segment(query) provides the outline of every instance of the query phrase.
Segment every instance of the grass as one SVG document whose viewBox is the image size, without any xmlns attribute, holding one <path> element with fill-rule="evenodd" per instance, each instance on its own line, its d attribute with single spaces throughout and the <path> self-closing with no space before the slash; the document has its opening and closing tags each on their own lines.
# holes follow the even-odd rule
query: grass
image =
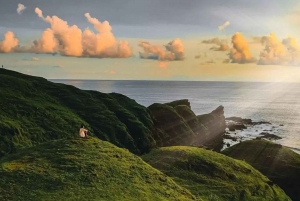
<svg viewBox="0 0 300 201">
<path fill-rule="evenodd" d="M 12 200 L 16 201 L 31 200 L 41 200 L 45 201 L 60 200 L 68 201 L 87 200 L 93 201 L 94 200 L 108 201 L 115 200 L 129 201 L 138 200 L 144 201 L 161 200 L 185 200 L 183 201 L 195 200 L 195 197 L 187 190 L 176 184 L 173 180 L 157 170 L 153 168 L 138 157 L 132 154 L 126 149 L 118 148 L 108 142 L 102 141 L 96 138 L 83 139 L 82 138 L 67 140 L 58 140 L 42 144 L 32 148 L 27 148 L 18 153 L 13 154 L 3 157 L 0 161 L 0 200 Z"/>
<path fill-rule="evenodd" d="M 251 141 L 246 141 L 229 148 L 223 151 L 223 154 L 237 159 L 246 161 L 248 163 L 268 177 L 272 181 L 277 184 L 290 196 L 292 200 L 296 201 L 300 201 L 299 183 L 300 179 L 300 155 L 294 152 L 283 146 L 264 140 L 253 140 Z"/>
<path fill-rule="evenodd" d="M 156 146 L 156 142 L 153 137 L 155 131 L 153 121 L 149 111 L 146 107 L 140 105 L 133 100 L 120 94 L 107 94 L 94 91 L 86 91 L 70 86 L 63 84 L 56 84 L 39 77 L 30 76 L 4 69 L 0 69 L 0 154 L 0 158 L 6 154 L 16 152 L 19 148 L 30 147 L 50 140 L 72 138 L 78 136 L 78 132 L 81 125 L 85 125 L 89 130 L 90 134 L 119 146 L 129 149 L 132 153 L 141 154 L 148 152 L 151 148 Z"/>
<path fill-rule="evenodd" d="M 279 200 L 290 200 L 288 196 L 276 185 L 271 185 L 269 179 L 261 174 L 261 173 L 245 162 L 236 160 L 215 152 L 193 147 L 175 146 L 173 147 L 165 147 L 156 149 L 147 154 L 142 156 L 143 160 L 172 178 L 176 182 L 183 187 L 188 189 L 199 198 L 206 200 L 225 200 L 223 201 L 246 200 L 252 201 L 259 200 L 268 200 L 272 201 Z"/>
</svg>

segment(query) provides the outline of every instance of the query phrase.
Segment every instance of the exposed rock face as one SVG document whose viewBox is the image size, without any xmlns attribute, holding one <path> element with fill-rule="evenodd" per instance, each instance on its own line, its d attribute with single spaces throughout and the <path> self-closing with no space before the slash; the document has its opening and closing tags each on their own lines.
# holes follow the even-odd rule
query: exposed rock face
<svg viewBox="0 0 300 201">
<path fill-rule="evenodd" d="M 154 137 L 158 145 L 161 146 L 189 145 L 196 146 L 203 146 L 217 151 L 221 149 L 223 142 L 223 138 L 222 136 L 226 127 L 223 106 L 219 107 L 211 113 L 197 116 L 195 114 L 191 109 L 190 104 L 188 100 L 184 99 L 185 100 L 180 100 L 169 103 L 163 104 L 156 103 L 148 107 L 152 114 L 154 119 L 154 124 L 158 131 L 156 136 Z"/>
</svg>

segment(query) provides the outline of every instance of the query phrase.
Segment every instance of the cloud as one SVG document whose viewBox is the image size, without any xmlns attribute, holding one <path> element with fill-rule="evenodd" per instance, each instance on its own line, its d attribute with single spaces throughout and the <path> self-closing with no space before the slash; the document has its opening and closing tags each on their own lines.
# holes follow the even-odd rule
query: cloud
<svg viewBox="0 0 300 201">
<path fill-rule="evenodd" d="M 265 49 L 260 53 L 260 59 L 259 59 L 257 64 L 260 65 L 284 65 L 290 62 L 287 54 L 285 45 L 276 37 L 275 33 L 271 33 L 270 35 L 262 37 L 262 44 L 265 45 Z M 284 40 L 284 42 L 288 44 L 289 40 Z"/>
<path fill-rule="evenodd" d="M 112 74 L 112 75 L 117 73 L 113 70 L 107 70 L 103 72 L 106 74 Z"/>
<path fill-rule="evenodd" d="M 163 47 L 164 46 L 158 45 L 152 45 L 148 42 L 143 41 L 139 42 L 139 46 L 143 48 L 143 52 L 139 52 L 140 58 L 147 59 L 151 59 L 165 61 L 184 60 L 184 47 L 180 39 L 176 38 Z"/>
<path fill-rule="evenodd" d="M 217 28 L 221 31 L 225 29 L 225 28 L 231 24 L 229 23 L 231 22 L 227 21 L 222 25 Z"/>
<path fill-rule="evenodd" d="M 39 58 L 35 57 L 34 58 L 33 56 L 32 61 L 39 61 Z"/>
<path fill-rule="evenodd" d="M 19 3 L 18 5 L 17 12 L 20 16 L 26 8 L 24 5 Z"/>
<path fill-rule="evenodd" d="M 43 11 L 38 8 L 35 8 L 35 12 L 38 16 L 39 17 L 44 19 L 42 12 Z"/>
<path fill-rule="evenodd" d="M 262 37 L 258 36 L 254 36 L 253 38 L 252 36 L 252 42 L 249 43 L 255 44 L 263 42 L 261 41 L 262 39 Z"/>
<path fill-rule="evenodd" d="M 47 28 L 43 33 L 41 38 L 33 42 L 32 51 L 36 53 L 53 53 L 57 50 L 58 46 L 58 42 L 55 37 L 52 29 Z"/>
<path fill-rule="evenodd" d="M 246 40 L 241 33 L 238 32 L 232 36 L 232 40 L 233 48 L 230 52 L 229 55 L 232 63 L 238 63 L 242 64 L 247 63 L 252 63 L 256 62 L 256 59 L 252 57 L 252 56 L 249 50 L 248 44 Z"/>
<path fill-rule="evenodd" d="M 201 65 L 211 65 L 216 63 L 212 60 L 210 61 L 206 61 L 199 64 Z"/>
<path fill-rule="evenodd" d="M 14 48 L 18 46 L 19 39 L 18 41 L 17 37 L 16 39 L 13 32 L 9 31 L 7 32 L 6 32 L 4 36 L 4 40 L 0 42 L 0 53 L 7 53 L 12 52 Z"/>
<path fill-rule="evenodd" d="M 222 43 L 220 39 L 216 37 L 211 39 L 205 40 L 203 40 L 202 43 L 207 44 L 213 44 L 220 45 Z"/>
<path fill-rule="evenodd" d="M 299 50 L 297 43 L 297 39 L 294 37 L 288 36 L 288 38 L 282 40 L 282 44 L 286 46 L 286 47 L 289 51 L 294 52 Z"/>
<path fill-rule="evenodd" d="M 159 67 L 162 68 L 166 68 L 168 66 L 168 62 L 164 61 L 160 61 L 162 62 L 159 62 Z"/>
<path fill-rule="evenodd" d="M 230 59 L 224 59 L 222 63 L 230 63 Z"/>
<path fill-rule="evenodd" d="M 35 41 L 30 50 L 36 53 L 55 53 L 57 52 L 64 56 L 87 57 L 108 58 L 106 57 L 115 58 L 126 58 L 132 56 L 132 50 L 127 41 L 117 41 L 114 36 L 112 32 L 112 28 L 108 21 L 100 22 L 97 18 L 92 18 L 90 14 L 86 12 L 85 16 L 88 22 L 92 24 L 97 32 L 95 33 L 89 29 L 85 29 L 83 32 L 78 26 L 74 25 L 71 26 L 65 21 L 56 16 L 48 16 L 44 17 L 41 9 L 35 8 L 35 13 L 46 22 L 47 22 L 52 26 L 44 31 L 41 38 Z"/>
<path fill-rule="evenodd" d="M 220 44 L 220 46 L 218 47 L 211 47 L 210 50 L 219 51 L 225 51 L 229 50 L 229 46 L 226 44 Z"/>
</svg>

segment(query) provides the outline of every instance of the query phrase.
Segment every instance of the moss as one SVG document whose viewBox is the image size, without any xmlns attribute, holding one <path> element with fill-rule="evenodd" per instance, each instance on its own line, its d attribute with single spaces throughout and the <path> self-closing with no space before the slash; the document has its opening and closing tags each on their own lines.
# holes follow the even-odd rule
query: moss
<svg viewBox="0 0 300 201">
<path fill-rule="evenodd" d="M 272 182 L 277 184 L 290 196 L 292 200 L 299 201 L 300 199 L 299 185 L 300 177 L 300 155 L 296 153 L 281 145 L 277 144 L 264 140 L 252 140 L 243 142 L 227 149 L 221 152 L 233 158 L 246 161 L 255 168 L 257 169 L 269 178 Z"/>
<path fill-rule="evenodd" d="M 131 200 L 195 200 L 195 197 L 187 190 L 177 185 L 173 180 L 157 170 L 151 167 L 138 157 L 132 154 L 127 150 L 115 146 L 107 142 L 102 141 L 96 138 L 83 139 L 79 138 L 70 140 L 58 140 L 42 144 L 32 148 L 23 149 L 22 152 L 3 157 L 0 161 L 0 200 L 44 200 L 42 201 L 59 200 L 71 201 L 80 200 Z"/>
<path fill-rule="evenodd" d="M 191 147 L 176 146 L 170 147 L 159 148 L 142 157 L 146 162 L 164 173 L 174 179 L 175 182 L 188 189 L 196 196 L 205 200 L 247 200 L 251 201 L 260 200 L 290 200 L 288 196 L 276 185 L 271 185 L 269 179 L 245 162 L 235 160 L 218 153 L 199 148 Z"/>
</svg>

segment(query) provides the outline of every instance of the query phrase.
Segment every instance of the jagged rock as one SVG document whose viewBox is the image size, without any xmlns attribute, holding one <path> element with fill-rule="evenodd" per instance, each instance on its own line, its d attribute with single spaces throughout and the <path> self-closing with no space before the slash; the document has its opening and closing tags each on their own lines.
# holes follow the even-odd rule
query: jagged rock
<svg viewBox="0 0 300 201">
<path fill-rule="evenodd" d="M 204 146 L 210 149 L 216 150 L 220 150 L 223 144 L 222 136 L 226 127 L 225 128 L 225 123 L 224 110 L 223 106 L 218 107 L 217 109 L 208 114 L 201 115 L 197 116 L 195 114 L 191 109 L 190 104 L 188 100 L 184 99 L 164 104 L 160 104 L 156 103 L 148 107 L 151 112 L 153 116 L 155 128 L 157 128 L 159 134 L 154 137 L 159 146 L 189 145 L 194 146 Z"/>
<path fill-rule="evenodd" d="M 282 139 L 282 138 L 276 135 L 268 133 L 269 132 L 263 132 L 259 134 L 262 136 L 260 137 L 255 138 L 258 139 L 264 139 L 273 140 L 277 140 Z"/>
</svg>

